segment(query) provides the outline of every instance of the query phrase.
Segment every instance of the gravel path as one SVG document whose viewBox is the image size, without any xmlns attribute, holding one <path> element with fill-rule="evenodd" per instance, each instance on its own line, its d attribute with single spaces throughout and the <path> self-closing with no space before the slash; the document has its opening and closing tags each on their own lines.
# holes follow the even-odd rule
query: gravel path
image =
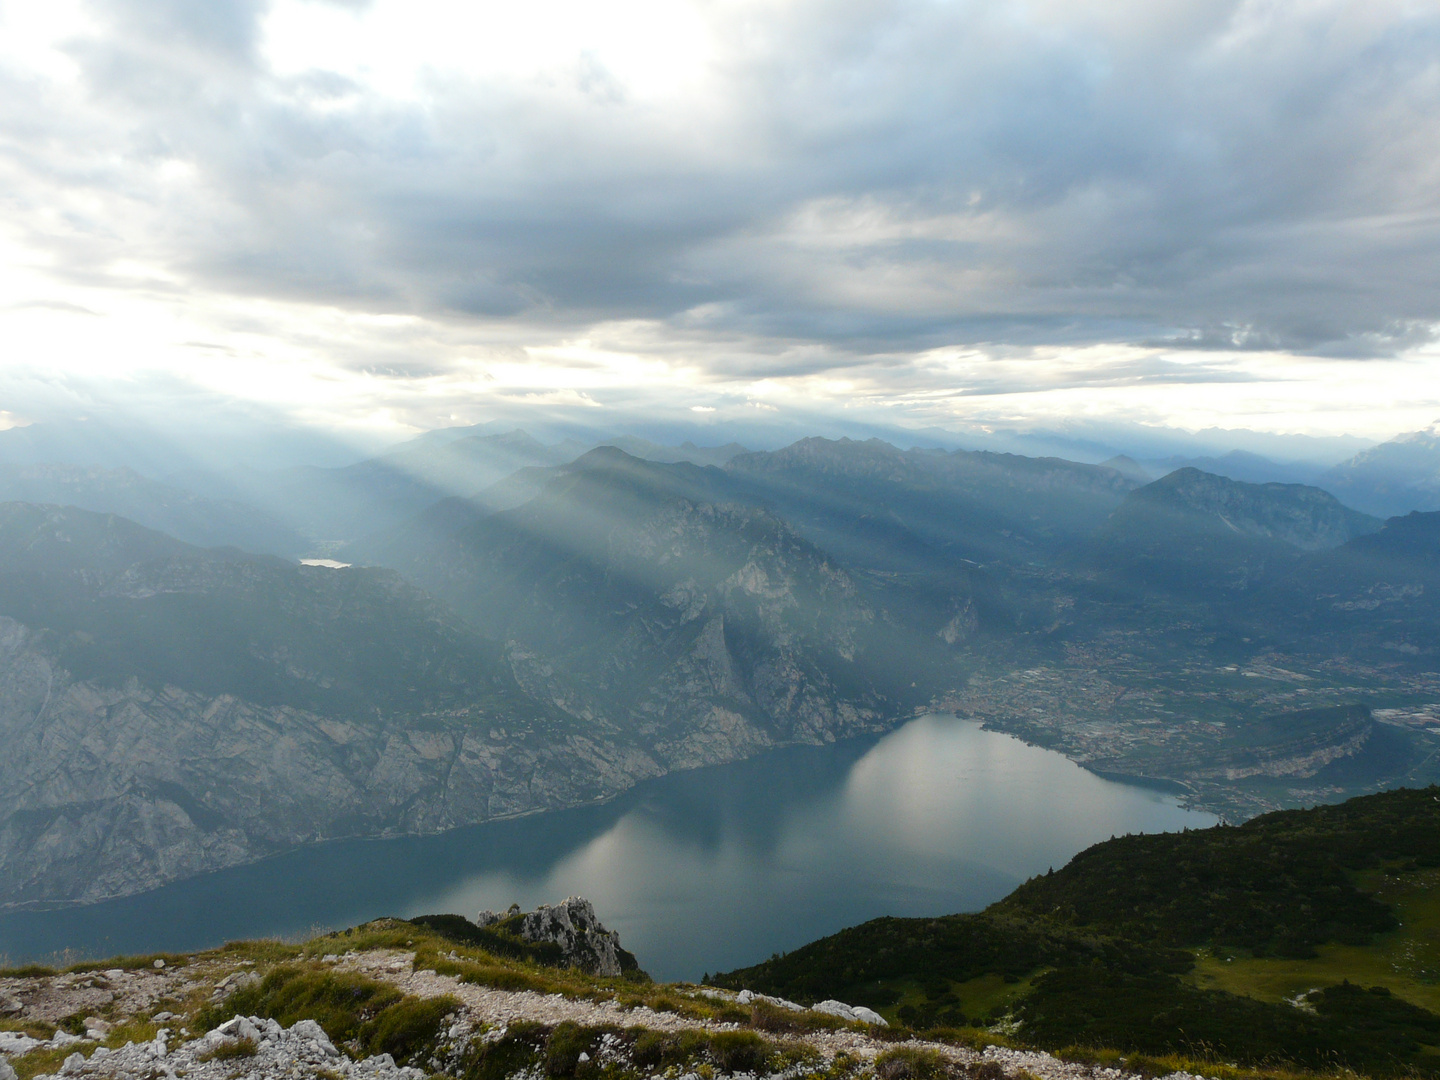
<svg viewBox="0 0 1440 1080">
<path fill-rule="evenodd" d="M 389 983 L 417 997 L 452 996 L 464 1003 L 469 1021 L 504 1027 L 520 1021 L 554 1025 L 568 1020 L 583 1025 L 639 1026 L 659 1030 L 705 1029 L 715 1031 L 737 1029 L 738 1025 L 699 1021 L 642 1007 L 626 1010 L 614 1001 L 595 1002 L 535 993 L 497 990 L 460 982 L 457 978 L 413 968 L 413 953 L 375 952 L 340 958 L 336 965 Z M 1023 1070 L 1042 1080 L 1142 1080 L 1137 1074 L 1062 1061 L 1046 1053 L 989 1046 L 982 1052 L 914 1039 L 901 1043 L 875 1039 L 856 1029 L 807 1033 L 802 1038 L 831 1060 L 840 1052 L 868 1061 L 898 1044 L 933 1050 L 964 1066 L 990 1061 L 1001 1065 L 1009 1075 Z M 1174 1073 L 1160 1080 L 1203 1080 L 1186 1073 Z"/>
</svg>

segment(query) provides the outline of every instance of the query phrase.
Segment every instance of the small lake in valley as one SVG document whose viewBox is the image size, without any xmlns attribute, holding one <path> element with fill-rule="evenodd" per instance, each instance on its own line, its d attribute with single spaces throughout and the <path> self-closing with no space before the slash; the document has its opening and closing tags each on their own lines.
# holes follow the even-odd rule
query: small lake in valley
<svg viewBox="0 0 1440 1080">
<path fill-rule="evenodd" d="M 1081 849 L 1113 835 L 1206 827 L 1215 817 L 1178 808 L 1172 796 L 1099 778 L 1059 755 L 951 716 L 928 714 L 878 739 L 782 750 L 750 761 L 671 775 L 647 782 L 607 804 L 470 827 L 435 836 L 327 843 L 182 882 L 141 895 L 84 907 L 0 914 L 0 956 L 13 964 L 66 952 L 77 957 L 199 949 L 237 938 L 299 935 L 358 924 L 371 918 L 525 907 L 582 894 L 653 976 L 670 981 L 746 965 L 879 915 L 931 915 L 978 909 L 1000 898 L 1028 877 L 1062 865 Z"/>
</svg>

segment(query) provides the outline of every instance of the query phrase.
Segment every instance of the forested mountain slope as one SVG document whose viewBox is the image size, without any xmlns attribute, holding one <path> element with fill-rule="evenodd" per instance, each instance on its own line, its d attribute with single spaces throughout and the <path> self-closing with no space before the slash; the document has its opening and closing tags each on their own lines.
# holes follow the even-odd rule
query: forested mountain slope
<svg viewBox="0 0 1440 1080">
<path fill-rule="evenodd" d="M 928 919 L 876 919 L 749 968 L 712 977 L 715 985 L 772 993 L 806 1003 L 829 997 L 870 1004 L 916 1027 L 1001 1023 L 1022 1041 L 1052 1048 L 1098 1046 L 1151 1053 L 1185 1053 L 1254 1065 L 1286 1063 L 1317 1070 L 1345 1066 L 1374 1075 L 1440 1075 L 1440 995 L 1437 991 L 1440 864 L 1440 787 L 1393 791 L 1324 807 L 1265 815 L 1242 826 L 1113 839 L 1080 853 L 1064 868 L 1031 880 L 983 913 Z"/>
</svg>

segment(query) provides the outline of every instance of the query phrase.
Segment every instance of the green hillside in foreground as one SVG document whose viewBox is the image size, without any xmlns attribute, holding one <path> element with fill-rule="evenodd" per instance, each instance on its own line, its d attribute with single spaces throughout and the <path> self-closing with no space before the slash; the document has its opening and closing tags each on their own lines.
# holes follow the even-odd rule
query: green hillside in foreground
<svg viewBox="0 0 1440 1080">
<path fill-rule="evenodd" d="M 1008 1031 L 1023 1042 L 1054 1050 L 1090 1047 L 1153 1054 L 1181 1053 L 1250 1065 L 1282 1063 L 1308 1069 L 1350 1068 L 1367 1074 L 1440 1076 L 1440 787 L 1369 795 L 1338 805 L 1264 815 L 1241 826 L 1113 839 L 1084 851 L 1061 870 L 1033 879 L 984 912 L 929 919 L 878 918 L 752 967 L 710 977 L 712 985 L 757 990 L 807 1003 L 831 997 L 869 1006 L 915 1029 L 983 1027 Z"/>
</svg>

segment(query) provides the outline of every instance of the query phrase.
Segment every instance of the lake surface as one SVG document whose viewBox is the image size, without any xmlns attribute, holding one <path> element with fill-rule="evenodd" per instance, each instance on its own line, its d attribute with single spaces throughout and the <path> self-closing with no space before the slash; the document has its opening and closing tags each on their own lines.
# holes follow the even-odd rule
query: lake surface
<svg viewBox="0 0 1440 1080">
<path fill-rule="evenodd" d="M 0 955 L 15 963 L 67 952 L 77 957 L 196 949 L 238 938 L 297 935 L 357 924 L 378 917 L 525 907 L 583 894 L 651 974 L 669 981 L 745 965 L 878 915 L 932 915 L 983 908 L 1030 876 L 1062 865 L 1081 849 L 1113 835 L 1209 826 L 1214 816 L 1180 809 L 1170 796 L 1098 778 L 1059 755 L 950 716 L 922 716 L 881 739 L 783 750 L 751 761 L 667 776 L 644 784 L 609 804 L 466 828 L 431 837 L 333 842 L 171 885 L 144 895 L 78 908 L 0 915 Z"/>
</svg>

